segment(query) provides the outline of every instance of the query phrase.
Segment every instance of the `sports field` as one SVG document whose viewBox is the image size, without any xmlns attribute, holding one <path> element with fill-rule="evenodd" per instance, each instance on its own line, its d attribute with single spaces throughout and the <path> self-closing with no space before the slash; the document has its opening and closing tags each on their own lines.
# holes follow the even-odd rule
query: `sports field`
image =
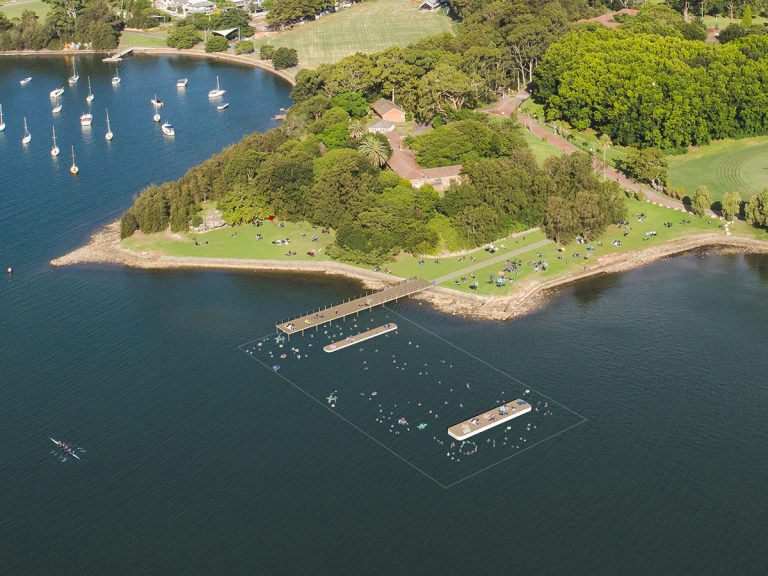
<svg viewBox="0 0 768 576">
<path fill-rule="evenodd" d="M 152 32 L 138 31 L 130 31 L 123 31 L 120 41 L 120 47 L 167 47 L 167 30 L 157 30 Z"/>
<path fill-rule="evenodd" d="M 13 0 L 9 1 L 0 1 L 0 11 L 10 19 L 20 17 L 25 10 L 30 10 L 36 13 L 39 17 L 43 18 L 48 13 L 50 6 L 40 0 Z"/>
<path fill-rule="evenodd" d="M 685 155 L 668 157 L 669 167 L 669 185 L 684 187 L 687 195 L 692 196 L 698 186 L 706 184 L 714 200 L 720 200 L 725 192 L 738 192 L 744 200 L 768 186 L 768 137 L 756 137 L 747 139 L 718 141 L 706 146 L 691 150 Z"/>
<path fill-rule="evenodd" d="M 410 0 L 367 0 L 342 11 L 270 36 L 256 40 L 257 45 L 270 44 L 279 47 L 291 47 L 297 50 L 301 68 L 313 68 L 322 63 L 332 63 L 357 52 L 370 53 L 380 51 L 392 46 L 404 46 L 414 42 L 425 36 L 452 31 L 453 23 L 445 13 L 419 13 L 417 2 Z"/>
</svg>

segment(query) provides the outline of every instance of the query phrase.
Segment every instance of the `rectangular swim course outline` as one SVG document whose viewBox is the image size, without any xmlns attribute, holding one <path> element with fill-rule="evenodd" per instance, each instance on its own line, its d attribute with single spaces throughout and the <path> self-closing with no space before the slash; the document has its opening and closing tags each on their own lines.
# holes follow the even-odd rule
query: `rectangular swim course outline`
<svg viewBox="0 0 768 576">
<path fill-rule="evenodd" d="M 398 459 L 444 488 L 454 486 L 586 421 L 584 417 L 389 308 L 379 308 L 289 339 L 283 334 L 273 334 L 239 346 L 243 352 L 263 366 L 266 376 L 291 385 L 374 441 Z M 532 411 L 464 441 L 456 440 L 447 434 L 448 427 L 517 398 L 523 399 L 532 406 Z M 396 322 L 399 329 L 328 355 L 322 348 L 330 343 L 390 322 Z"/>
</svg>

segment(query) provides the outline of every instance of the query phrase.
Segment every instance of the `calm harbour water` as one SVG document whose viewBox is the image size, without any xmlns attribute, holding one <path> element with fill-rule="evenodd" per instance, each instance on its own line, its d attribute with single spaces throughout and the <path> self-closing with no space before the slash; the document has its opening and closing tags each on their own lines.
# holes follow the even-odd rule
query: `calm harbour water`
<svg viewBox="0 0 768 576">
<path fill-rule="evenodd" d="M 80 244 L 98 226 L 118 216 L 141 186 L 173 177 L 249 131 L 271 127 L 270 117 L 289 102 L 285 83 L 257 70 L 195 60 L 135 58 L 125 61 L 118 90 L 108 84 L 113 70 L 95 59 L 79 59 L 80 85 L 66 90 L 57 130 L 63 152 L 74 142 L 82 175 L 72 181 L 65 151 L 57 162 L 49 157 L 51 114 L 48 93 L 69 75 L 64 59 L 0 59 L 0 97 L 9 127 L 0 136 L 0 266 L 16 268 L 13 278 L 0 277 L 0 528 L 0 574 L 469 574 L 488 570 L 533 574 L 765 574 L 768 570 L 766 547 L 768 452 L 766 327 L 768 323 L 768 258 L 755 256 L 683 256 L 626 274 L 600 278 L 564 289 L 547 310 L 511 323 L 472 322 L 442 315 L 411 301 L 396 305 L 395 310 L 586 416 L 588 422 L 445 491 L 248 358 L 237 346 L 271 332 L 274 320 L 359 292 L 357 284 L 325 277 L 215 272 L 147 272 L 98 265 L 53 270 L 46 262 Z M 149 98 L 157 91 L 178 131 L 171 143 L 152 124 Z M 50 452 L 49 435 L 86 447 L 82 462 L 60 462 Z M 83 134 L 77 119 L 85 109 L 86 75 L 91 74 L 96 96 L 91 136 Z M 218 73 L 232 108 L 221 115 L 205 97 Z M 108 105 L 116 138 L 110 146 L 103 141 L 103 107 Z M 22 114 L 27 114 L 34 140 L 26 152 L 20 145 Z M 405 338 L 391 337 L 379 344 L 394 354 L 406 354 Z M 339 353 L 337 379 L 348 378 L 347 357 Z M 176 93 L 175 78 L 190 77 L 186 94 Z M 426 361 L 441 360 L 427 345 L 419 352 Z M 17 80 L 32 75 L 34 81 L 22 89 Z"/>
</svg>

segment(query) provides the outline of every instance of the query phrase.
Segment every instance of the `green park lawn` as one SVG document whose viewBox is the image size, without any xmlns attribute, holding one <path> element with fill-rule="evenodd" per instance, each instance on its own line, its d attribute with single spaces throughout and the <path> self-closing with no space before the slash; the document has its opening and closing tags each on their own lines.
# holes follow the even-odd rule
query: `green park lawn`
<svg viewBox="0 0 768 576">
<path fill-rule="evenodd" d="M 121 36 L 120 43 L 120 48 L 129 47 L 166 47 L 167 30 L 159 30 L 161 31 L 146 32 L 124 31 Z"/>
<path fill-rule="evenodd" d="M 25 10 L 30 10 L 35 12 L 38 16 L 42 18 L 48 13 L 50 6 L 40 0 L 13 0 L 11 1 L 4 1 L 0 2 L 0 12 L 4 13 L 9 19 L 20 17 Z"/>
<path fill-rule="evenodd" d="M 563 154 L 562 150 L 552 145 L 542 138 L 535 135 L 527 130 L 522 130 L 527 144 L 539 164 L 543 163 L 548 158 L 555 156 L 559 156 Z"/>
<path fill-rule="evenodd" d="M 728 139 L 690 150 L 687 154 L 668 157 L 668 181 L 671 186 L 684 187 L 687 195 L 692 196 L 698 186 L 706 185 L 715 201 L 720 200 L 725 192 L 738 192 L 744 200 L 768 186 L 768 137 L 755 137 L 738 140 Z"/>
<path fill-rule="evenodd" d="M 323 63 L 332 63 L 357 52 L 370 53 L 380 51 L 392 46 L 406 46 L 425 36 L 453 31 L 453 23 L 445 13 L 419 13 L 418 3 L 412 0 L 369 0 L 339 12 L 256 41 L 258 45 L 271 44 L 277 47 L 291 47 L 297 50 L 301 68 L 313 68 Z"/>
<path fill-rule="evenodd" d="M 221 228 L 204 233 L 171 234 L 166 232 L 148 235 L 137 234 L 122 241 L 122 246 L 132 250 L 158 252 L 171 256 L 277 260 L 329 260 L 325 253 L 327 246 L 333 243 L 335 234 L 321 234 L 321 230 L 307 223 L 286 223 L 282 229 L 277 222 L 266 222 L 260 227 L 249 225 Z M 273 240 L 290 238 L 289 246 L 279 246 L 272 244 Z M 309 250 L 314 250 L 318 253 L 314 258 L 307 255 Z M 319 238 L 319 242 L 312 242 L 311 237 L 316 234 Z M 297 252 L 297 256 L 287 256 L 288 250 Z M 256 240 L 256 233 L 263 235 L 263 240 Z M 196 239 L 200 244 L 196 245 Z"/>
<path fill-rule="evenodd" d="M 458 278 L 442 283 L 441 286 L 469 293 L 499 296 L 512 293 L 521 280 L 534 276 L 543 281 L 549 280 L 559 275 L 576 272 L 588 265 L 591 261 L 607 254 L 642 250 L 678 238 L 695 233 L 719 231 L 720 221 L 698 217 L 630 198 L 627 202 L 628 208 L 627 219 L 632 229 L 627 237 L 623 236 L 624 230 L 612 225 L 600 238 L 586 244 L 570 243 L 560 252 L 554 243 L 542 248 L 536 248 L 512 258 L 523 262 L 518 274 L 512 273 L 505 276 L 514 278 L 515 283 L 511 285 L 506 281 L 502 288 L 489 281 L 490 276 L 504 270 L 504 262 L 494 264 L 474 272 L 479 283 L 477 290 L 472 290 L 469 286 L 474 280 L 468 276 L 465 283 Z M 547 262 L 547 269 L 538 271 L 527 263 L 541 261 Z M 618 248 L 610 243 L 615 240 L 620 240 L 622 245 Z M 656 231 L 657 236 L 645 236 L 646 232 Z M 641 223 L 638 217 L 640 213 L 647 215 Z M 673 226 L 669 228 L 664 226 L 664 222 L 672 222 Z M 690 220 L 691 224 L 681 224 L 681 220 Z M 586 250 L 589 245 L 595 247 L 594 251 Z M 460 285 L 454 284 L 456 279 L 460 281 Z M 573 257 L 577 252 L 581 256 Z M 589 259 L 585 259 L 584 255 L 589 255 Z"/>
</svg>

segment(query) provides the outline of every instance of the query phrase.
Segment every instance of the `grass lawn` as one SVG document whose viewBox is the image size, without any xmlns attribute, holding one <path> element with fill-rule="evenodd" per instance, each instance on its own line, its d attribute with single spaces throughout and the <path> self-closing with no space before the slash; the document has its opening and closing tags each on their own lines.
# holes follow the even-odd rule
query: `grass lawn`
<svg viewBox="0 0 768 576">
<path fill-rule="evenodd" d="M 725 192 L 731 191 L 738 192 L 744 200 L 748 200 L 750 196 L 768 186 L 768 137 L 757 137 L 748 139 L 718 141 L 711 144 L 690 150 L 687 154 L 668 157 L 669 166 L 668 175 L 671 186 L 683 186 L 688 195 L 692 196 L 698 186 L 705 185 L 709 188 L 714 200 L 719 200 Z"/>
<path fill-rule="evenodd" d="M 452 31 L 453 23 L 445 13 L 419 13 L 417 2 L 410 0 L 369 0 L 342 11 L 296 27 L 256 41 L 257 45 L 270 44 L 280 47 L 291 47 L 297 50 L 301 68 L 313 68 L 322 63 L 332 63 L 357 52 L 370 53 L 380 51 L 392 46 L 406 46 L 425 36 Z"/>
<path fill-rule="evenodd" d="M 182 234 L 160 233 L 148 235 L 137 234 L 123 241 L 123 247 L 134 250 L 159 252 L 171 256 L 279 260 L 330 260 L 325 254 L 327 246 L 333 243 L 335 237 L 333 233 L 321 234 L 320 229 L 305 223 L 286 223 L 282 229 L 276 222 L 266 222 L 260 227 L 249 225 L 221 228 L 201 234 L 189 233 Z M 272 244 L 273 240 L 290 238 L 289 246 L 280 246 Z M 313 258 L 307 255 L 308 250 L 315 250 L 318 254 Z M 320 238 L 317 242 L 310 241 L 314 233 Z M 288 250 L 297 252 L 297 256 L 287 256 Z M 261 240 L 256 239 L 256 233 L 263 235 Z M 201 244 L 196 246 L 195 239 Z"/>
<path fill-rule="evenodd" d="M 544 231 L 537 231 L 497 242 L 496 246 L 501 250 L 494 254 L 479 248 L 460 257 L 442 258 L 438 259 L 426 257 L 418 257 L 410 255 L 400 255 L 394 263 L 387 263 L 381 268 L 388 268 L 395 276 L 408 277 L 416 276 L 430 280 L 437 278 L 499 256 L 505 251 L 512 251 L 546 239 Z M 424 264 L 419 264 L 419 260 L 424 260 Z"/>
<path fill-rule="evenodd" d="M 20 17 L 25 10 L 30 10 L 35 12 L 38 16 L 42 18 L 48 13 L 50 6 L 40 0 L 12 0 L 10 1 L 4 1 L 0 2 L 0 12 L 4 13 L 9 19 Z"/>
<path fill-rule="evenodd" d="M 507 282 L 501 288 L 490 282 L 490 276 L 504 270 L 504 262 L 494 264 L 475 272 L 479 285 L 477 290 L 472 290 L 468 287 L 474 280 L 469 277 L 458 285 L 452 280 L 441 284 L 441 286 L 465 292 L 486 295 L 503 295 L 511 293 L 515 289 L 518 282 L 534 275 L 542 280 L 547 280 L 559 275 L 580 270 L 590 262 L 583 257 L 588 254 L 592 260 L 606 254 L 641 250 L 680 237 L 693 233 L 707 231 L 713 232 L 719 229 L 720 221 L 707 218 L 699 218 L 691 214 L 686 214 L 670 209 L 632 199 L 627 201 L 628 209 L 627 220 L 632 228 L 627 237 L 623 235 L 625 230 L 612 225 L 602 237 L 586 245 L 573 242 L 559 252 L 554 244 L 525 253 L 513 258 L 523 262 L 518 274 L 512 272 L 504 275 L 514 279 L 515 283 L 511 285 Z M 534 263 L 541 260 L 547 263 L 547 270 L 536 271 Z M 621 241 L 622 245 L 618 248 L 610 243 L 615 240 Z M 655 231 L 657 236 L 646 236 L 645 232 Z M 672 222 L 673 226 L 669 228 L 662 226 L 666 222 Z M 691 224 L 681 224 L 682 219 L 691 220 Z M 647 216 L 641 222 L 638 215 L 642 213 Z M 589 245 L 595 247 L 594 251 L 586 250 Z"/>
<path fill-rule="evenodd" d="M 554 156 L 559 156 L 563 154 L 562 150 L 550 144 L 550 143 L 526 130 L 523 130 L 525 140 L 539 164 L 541 164 L 548 158 Z"/>
<path fill-rule="evenodd" d="M 128 47 L 166 47 L 167 30 L 160 30 L 160 31 L 146 32 L 124 31 L 121 36 L 120 45 L 121 48 Z"/>
</svg>

